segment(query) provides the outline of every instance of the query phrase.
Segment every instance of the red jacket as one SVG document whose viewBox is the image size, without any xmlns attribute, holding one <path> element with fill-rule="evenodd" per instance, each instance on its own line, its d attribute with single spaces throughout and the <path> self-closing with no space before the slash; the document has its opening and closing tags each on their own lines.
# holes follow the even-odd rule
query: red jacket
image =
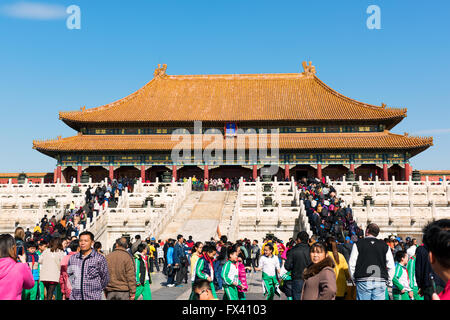
<svg viewBox="0 0 450 320">
<path fill-rule="evenodd" d="M 78 252 L 70 252 L 70 253 L 62 258 L 61 263 L 61 270 L 59 282 L 60 284 L 62 294 L 67 298 L 71 296 L 70 295 L 72 288 L 69 279 L 67 271 L 68 265 L 69 260 L 71 256 L 77 253 Z"/>
<path fill-rule="evenodd" d="M 247 292 L 248 288 L 248 285 L 246 279 L 246 270 L 244 264 L 241 262 L 239 261 L 237 262 L 238 266 L 238 273 L 239 281 L 241 282 L 242 286 L 238 286 L 238 292 Z"/>
<path fill-rule="evenodd" d="M 439 294 L 439 298 L 442 300 L 450 300 L 450 280 L 449 280 L 446 285 L 443 291 Z"/>
</svg>

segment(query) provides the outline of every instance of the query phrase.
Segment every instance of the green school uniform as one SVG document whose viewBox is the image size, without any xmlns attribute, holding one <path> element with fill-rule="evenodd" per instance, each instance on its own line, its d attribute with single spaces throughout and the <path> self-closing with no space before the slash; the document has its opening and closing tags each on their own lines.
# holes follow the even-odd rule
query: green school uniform
<svg viewBox="0 0 450 320">
<path fill-rule="evenodd" d="M 415 276 L 415 264 L 416 260 L 415 256 L 414 256 L 410 258 L 407 265 L 407 269 L 409 277 L 409 284 L 413 291 L 414 296 L 414 300 L 424 300 L 424 297 L 421 297 L 418 293 L 418 288 Z"/>
<path fill-rule="evenodd" d="M 234 282 L 241 286 L 241 282 L 239 281 L 237 264 L 231 261 L 227 261 L 223 267 L 221 275 L 223 280 L 223 284 L 224 292 L 223 300 L 240 300 L 238 291 L 237 286 L 233 285 Z"/>
<path fill-rule="evenodd" d="M 139 300 L 138 299 L 141 295 L 143 296 L 143 300 L 152 300 L 152 296 L 151 292 L 150 285 L 151 280 L 150 275 L 148 275 L 148 268 L 147 264 L 145 267 L 146 271 L 146 275 L 147 274 L 149 278 L 145 280 L 143 285 L 142 285 L 140 277 L 140 273 L 141 261 L 138 255 L 135 255 L 136 275 L 136 285 L 137 283 L 136 289 L 135 300 Z"/>
<path fill-rule="evenodd" d="M 408 294 L 408 293 L 411 289 L 409 286 L 409 280 L 407 268 L 399 263 L 396 264 L 394 279 L 393 277 L 392 283 L 393 281 L 393 299 L 396 300 L 411 300 Z M 406 291 L 403 293 L 400 292 L 405 289 Z"/>
<path fill-rule="evenodd" d="M 197 261 L 195 273 L 196 271 L 196 276 L 200 279 L 207 279 L 208 277 L 209 276 L 205 273 L 203 271 L 205 265 L 205 261 L 203 258 L 201 258 Z M 214 298 L 217 299 L 217 296 L 213 282 L 210 282 L 210 285 L 212 293 Z"/>
</svg>

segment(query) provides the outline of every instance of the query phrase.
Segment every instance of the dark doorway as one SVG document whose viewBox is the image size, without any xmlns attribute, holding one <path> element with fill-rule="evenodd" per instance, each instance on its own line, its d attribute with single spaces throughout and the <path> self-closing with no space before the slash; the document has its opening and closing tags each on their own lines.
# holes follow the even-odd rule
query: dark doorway
<svg viewBox="0 0 450 320">
<path fill-rule="evenodd" d="M 296 173 L 296 181 L 298 181 L 302 179 L 303 177 L 308 178 L 308 172 L 305 170 L 296 170 L 295 175 Z"/>
</svg>

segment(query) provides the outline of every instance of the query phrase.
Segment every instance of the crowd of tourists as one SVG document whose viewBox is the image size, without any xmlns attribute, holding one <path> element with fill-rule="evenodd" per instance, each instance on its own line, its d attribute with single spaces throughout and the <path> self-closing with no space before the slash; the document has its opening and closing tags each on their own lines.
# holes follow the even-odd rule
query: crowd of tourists
<svg viewBox="0 0 450 320">
<path fill-rule="evenodd" d="M 232 243 L 224 235 L 206 242 L 194 242 L 191 236 L 186 240 L 182 235 L 163 241 L 150 237 L 143 239 L 137 234 L 132 241 L 125 237 L 118 238 L 111 253 L 103 253 L 101 244 L 94 241 L 94 235 L 86 230 L 78 236 L 51 236 L 49 240 L 32 236 L 27 238 L 23 229 L 17 228 L 14 237 L 8 234 L 0 235 L 0 299 L 21 300 L 121 300 L 152 299 L 151 284 L 155 270 L 167 276 L 166 287 L 171 287 L 187 285 L 191 287 L 190 300 L 217 300 L 221 292 L 224 300 L 245 300 L 249 289 L 247 278 L 249 274 L 261 271 L 265 299 L 270 300 L 283 294 L 290 300 L 336 300 L 340 299 L 357 300 L 424 300 L 450 299 L 450 218 L 431 222 L 424 229 L 423 244 L 418 247 L 416 239 L 402 239 L 394 235 L 386 239 L 377 239 L 380 230 L 376 224 L 370 223 L 363 234 L 352 246 L 348 259 L 340 250 L 336 239 L 329 235 L 324 241 L 315 237 L 310 238 L 304 230 L 286 243 L 269 234 L 260 245 L 257 240 L 242 239 Z"/>
<path fill-rule="evenodd" d="M 194 175 L 191 179 L 192 185 L 192 189 L 195 191 L 237 191 L 239 187 L 239 178 L 235 177 L 228 178 L 228 177 L 224 178 L 218 177 L 220 178 L 210 178 L 212 179 L 204 178 L 198 178 Z M 179 179 L 179 182 L 187 182 L 188 178 L 184 177 Z"/>
</svg>

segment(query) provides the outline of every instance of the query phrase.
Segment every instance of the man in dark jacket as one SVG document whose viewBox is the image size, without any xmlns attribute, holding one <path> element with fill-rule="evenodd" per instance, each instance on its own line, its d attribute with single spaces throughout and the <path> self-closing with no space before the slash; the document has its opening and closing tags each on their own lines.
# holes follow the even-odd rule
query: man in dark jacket
<svg viewBox="0 0 450 320">
<path fill-rule="evenodd" d="M 349 236 L 348 236 L 346 237 L 345 238 L 345 242 L 342 244 L 338 245 L 338 252 L 342 254 L 345 258 L 348 264 L 349 262 L 349 261 L 352 249 L 352 244 Z"/>
<path fill-rule="evenodd" d="M 177 271 L 176 276 L 176 287 L 182 287 L 181 283 L 184 278 L 186 277 L 187 269 L 187 259 L 184 248 L 184 239 L 182 235 L 178 235 L 177 238 L 177 242 L 174 247 L 173 257 L 174 267 Z"/>
<path fill-rule="evenodd" d="M 107 294 L 106 295 L 107 300 L 134 300 L 136 291 L 136 272 L 133 257 L 128 253 L 126 249 L 128 245 L 127 240 L 124 236 L 116 240 L 114 251 L 106 256 L 106 258 L 109 276 L 109 281 L 106 290 Z"/>
<path fill-rule="evenodd" d="M 308 267 L 311 262 L 310 258 L 308 241 L 310 236 L 304 231 L 302 231 L 297 234 L 296 243 L 297 243 L 292 249 L 288 251 L 287 255 L 287 259 L 285 264 L 285 268 L 287 271 L 291 271 L 292 283 L 292 288 L 293 300 L 300 300 L 303 284 L 303 273 L 304 269 Z"/>
<path fill-rule="evenodd" d="M 417 285 L 419 289 L 419 295 L 423 296 L 425 300 L 432 300 L 433 289 L 430 277 L 431 274 L 434 278 L 437 293 L 439 293 L 443 290 L 445 286 L 445 282 L 434 272 L 429 261 L 429 251 L 427 247 L 423 244 L 417 248 L 415 253 L 416 257 L 415 269 L 415 273 Z"/>
</svg>

